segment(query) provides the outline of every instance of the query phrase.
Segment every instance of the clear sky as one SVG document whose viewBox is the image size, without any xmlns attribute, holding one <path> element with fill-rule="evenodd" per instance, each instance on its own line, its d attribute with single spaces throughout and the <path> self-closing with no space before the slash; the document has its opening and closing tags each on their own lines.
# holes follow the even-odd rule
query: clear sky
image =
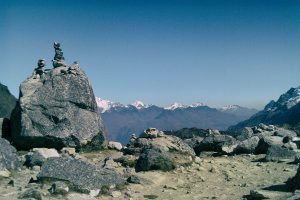
<svg viewBox="0 0 300 200">
<path fill-rule="evenodd" d="M 281 93 L 300 85 L 300 0 L 209 0 L 205 1 L 179 0 L 69 0 L 19 0 L 0 0 L 0 82 L 8 86 L 14 95 L 18 96 L 19 83 L 31 74 L 39 58 L 45 58 L 49 69 L 52 65 L 51 60 L 54 56 L 53 41 L 61 42 L 67 64 L 77 60 L 88 75 L 96 96 L 124 103 L 131 103 L 135 100 L 141 100 L 146 103 L 164 106 L 176 101 L 188 104 L 195 102 L 203 102 L 216 108 L 228 104 L 237 104 L 250 107 L 261 108 L 272 99 L 277 99 Z"/>
</svg>

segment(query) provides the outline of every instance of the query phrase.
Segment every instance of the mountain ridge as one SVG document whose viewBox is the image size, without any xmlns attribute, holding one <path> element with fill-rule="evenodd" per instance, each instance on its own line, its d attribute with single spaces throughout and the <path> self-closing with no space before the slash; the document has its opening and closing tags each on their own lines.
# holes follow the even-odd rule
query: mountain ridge
<svg viewBox="0 0 300 200">
<path fill-rule="evenodd" d="M 290 125 L 294 126 L 300 123 L 300 86 L 295 88 L 291 88 L 286 92 L 281 95 L 280 96 L 277 101 L 272 100 L 265 106 L 263 110 L 258 112 L 248 119 L 237 124 L 233 126 L 229 127 L 229 130 L 237 130 L 246 126 L 255 126 L 260 123 L 280 125 Z"/>
<path fill-rule="evenodd" d="M 173 104 L 168 107 L 160 107 L 152 104 L 147 105 L 139 101 L 138 104 L 134 104 L 124 105 L 120 103 L 116 103 L 99 98 L 95 98 L 99 105 L 98 110 L 102 117 L 110 139 L 124 143 L 128 142 L 129 138 L 132 133 L 139 134 L 149 127 L 155 127 L 161 130 L 178 130 L 184 128 L 193 128 L 191 127 L 207 129 L 209 128 L 225 130 L 230 126 L 248 118 L 252 115 L 257 112 L 257 110 L 236 106 L 228 106 L 229 108 L 225 110 L 221 110 L 220 108 L 212 108 L 202 103 L 196 103 L 189 105 L 185 105 L 178 103 Z M 100 106 L 104 105 L 104 107 Z"/>
</svg>

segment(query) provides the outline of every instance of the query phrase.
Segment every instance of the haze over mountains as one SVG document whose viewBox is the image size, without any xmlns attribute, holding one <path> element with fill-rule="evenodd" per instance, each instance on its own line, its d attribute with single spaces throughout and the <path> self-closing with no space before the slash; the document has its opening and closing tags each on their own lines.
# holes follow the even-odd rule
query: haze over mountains
<svg viewBox="0 0 300 200">
<path fill-rule="evenodd" d="M 132 104 L 128 105 L 113 102 L 108 100 L 104 100 L 100 98 L 96 98 L 97 104 L 110 138 L 112 140 L 120 141 L 124 143 L 128 142 L 129 138 L 132 133 L 139 134 L 148 127 L 155 127 L 162 130 L 178 130 L 182 128 L 191 128 L 193 127 L 206 129 L 209 128 L 225 130 L 230 126 L 235 124 L 248 118 L 258 111 L 258 110 L 241 107 L 236 105 L 232 105 L 220 108 L 212 108 L 202 103 L 194 103 L 190 105 L 185 105 L 177 102 L 167 107 L 161 107 L 154 105 L 147 105 L 140 101 L 137 101 Z"/>
</svg>

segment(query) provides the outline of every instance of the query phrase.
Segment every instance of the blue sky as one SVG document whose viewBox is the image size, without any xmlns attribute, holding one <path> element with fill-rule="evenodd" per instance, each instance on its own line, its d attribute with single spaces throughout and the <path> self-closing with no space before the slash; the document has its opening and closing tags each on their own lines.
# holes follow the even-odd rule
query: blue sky
<svg viewBox="0 0 300 200">
<path fill-rule="evenodd" d="M 61 42 L 67 64 L 77 60 L 88 75 L 96 96 L 124 103 L 131 103 L 135 100 L 141 100 L 148 103 L 164 106 L 176 101 L 188 104 L 194 102 L 203 102 L 214 107 L 218 107 L 229 104 L 237 104 L 250 107 L 261 108 L 272 99 L 277 99 L 279 95 L 289 89 L 300 85 L 300 1 L 294 0 L 259 0 L 212 0 L 208 1 L 176 0 L 151 0 L 145 1 L 129 0 L 72 0 L 50 1 L 36 0 L 16 1 L 12 0 L 0 1 L 0 82 L 8 86 L 12 93 L 17 96 L 19 84 L 32 73 L 39 58 L 45 58 L 48 68 L 52 68 L 51 60 L 54 55 L 52 44 L 55 40 Z"/>
</svg>

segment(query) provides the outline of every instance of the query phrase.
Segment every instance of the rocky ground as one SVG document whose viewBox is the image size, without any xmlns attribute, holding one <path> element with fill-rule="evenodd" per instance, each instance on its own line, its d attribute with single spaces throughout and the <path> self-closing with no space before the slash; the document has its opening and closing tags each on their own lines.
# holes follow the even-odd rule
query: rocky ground
<svg viewBox="0 0 300 200">
<path fill-rule="evenodd" d="M 127 169 L 112 161 L 111 167 L 120 172 L 129 171 L 130 174 L 138 177 L 136 183 L 140 184 L 129 183 L 119 188 L 113 188 L 106 192 L 104 191 L 95 197 L 93 197 L 89 194 L 85 194 L 70 192 L 64 196 L 60 194 L 56 195 L 51 194 L 48 190 L 52 186 L 47 184 L 27 183 L 31 178 L 36 176 L 41 169 L 36 166 L 32 169 L 23 167 L 21 171 L 12 173 L 10 177 L 0 179 L 0 199 L 16 199 L 21 197 L 28 190 L 38 191 L 36 195 L 41 197 L 41 199 L 244 199 L 251 199 L 249 191 L 253 190 L 260 192 L 271 199 L 286 199 L 294 194 L 287 191 L 284 186 L 284 182 L 289 178 L 294 176 L 297 170 L 297 165 L 292 163 L 284 162 L 277 163 L 273 162 L 262 162 L 258 161 L 265 155 L 253 155 L 245 154 L 243 155 L 214 157 L 205 152 L 200 159 L 196 159 L 190 166 L 179 167 L 172 171 L 167 172 L 157 171 L 151 171 L 135 173 L 133 168 Z M 83 153 L 76 156 L 95 164 L 101 164 L 105 157 L 119 158 L 123 153 L 113 150 L 108 150 L 103 152 Z M 30 198 L 34 197 L 31 193 Z M 39 197 L 34 198 L 39 200 Z"/>
</svg>

